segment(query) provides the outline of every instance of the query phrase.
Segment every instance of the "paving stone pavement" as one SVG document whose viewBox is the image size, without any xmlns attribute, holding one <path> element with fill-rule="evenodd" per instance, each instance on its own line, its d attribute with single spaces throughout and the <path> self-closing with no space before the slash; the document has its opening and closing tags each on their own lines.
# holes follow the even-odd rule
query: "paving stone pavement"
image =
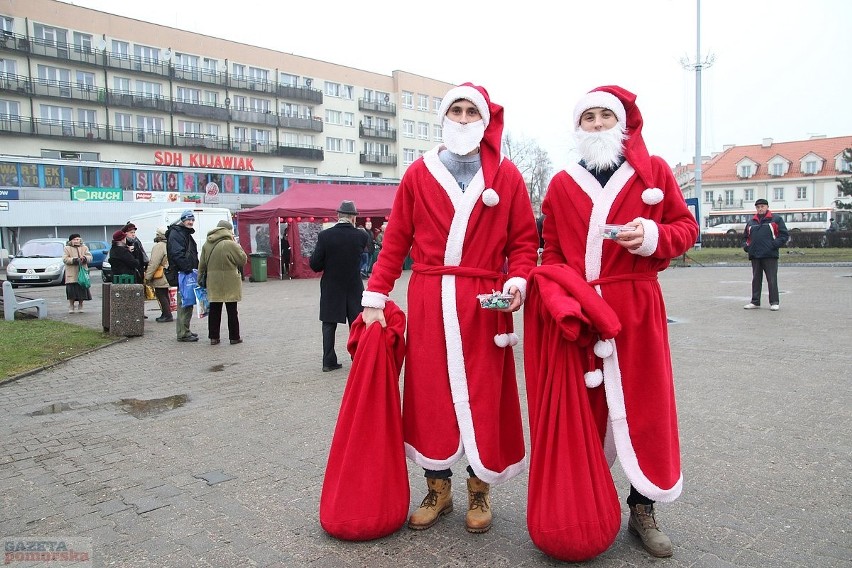
<svg viewBox="0 0 852 568">
<path fill-rule="evenodd" d="M 94 566 L 200 566 L 205 567 L 358 566 L 559 566 L 533 546 L 525 527 L 526 475 L 493 489 L 494 527 L 487 534 L 473 535 L 464 531 L 464 506 L 424 533 L 403 529 L 384 539 L 362 543 L 340 542 L 326 535 L 318 523 L 318 505 L 327 453 L 349 368 L 345 350 L 345 326 L 339 327 L 337 342 L 343 370 L 322 373 L 317 280 L 246 282 L 240 310 L 244 344 L 209 346 L 204 323 L 194 319 L 191 327 L 203 337 L 197 344 L 175 342 L 174 324 L 156 324 L 156 302 L 148 302 L 145 336 L 125 340 L 0 386 L 0 537 L 67 536 L 91 538 Z M 626 531 L 626 505 L 620 534 L 608 552 L 585 564 L 592 567 L 848 567 L 852 562 L 852 398 L 849 387 L 852 304 L 852 267 L 781 267 L 781 311 L 742 310 L 750 294 L 750 269 L 743 267 L 671 268 L 659 276 L 667 301 L 678 398 L 685 483 L 683 495 L 675 503 L 658 505 L 658 520 L 675 542 L 673 559 L 652 560 Z M 19 290 L 49 300 L 50 317 L 100 329 L 100 286 L 83 314 L 68 315 L 62 287 Z M 409 464 L 413 510 L 423 495 L 422 471 Z M 134 413 L 132 400 L 166 399 L 150 415 Z M 628 485 L 618 465 L 612 469 L 623 502 Z M 392 298 L 405 307 L 406 271 Z M 454 490 L 458 504 L 467 500 L 458 482 Z M 376 476 L 374 492 L 382 491 L 382 476 Z M 520 369 L 523 344 L 514 348 Z"/>
</svg>

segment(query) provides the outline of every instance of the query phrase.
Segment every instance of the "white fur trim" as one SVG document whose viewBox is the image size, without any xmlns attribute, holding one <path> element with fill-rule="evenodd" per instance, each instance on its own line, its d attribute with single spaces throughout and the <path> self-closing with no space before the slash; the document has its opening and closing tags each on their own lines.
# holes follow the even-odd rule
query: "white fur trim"
<svg viewBox="0 0 852 568">
<path fill-rule="evenodd" d="M 513 332 L 512 332 L 508 334 L 509 342 L 509 346 L 514 346 L 518 344 L 519 340 L 519 338 L 517 334 Z"/>
<path fill-rule="evenodd" d="M 656 222 L 639 217 L 633 220 L 640 222 L 644 229 L 644 239 L 642 244 L 638 249 L 628 251 L 634 254 L 646 257 L 650 256 L 656 251 L 659 240 L 659 228 Z"/>
<path fill-rule="evenodd" d="M 481 92 L 470 86 L 458 86 L 447 92 L 443 98 L 438 113 L 442 121 L 453 103 L 461 99 L 467 100 L 474 104 L 479 111 L 486 128 L 487 128 L 490 122 L 490 110 L 487 102 Z"/>
<path fill-rule="evenodd" d="M 520 292 L 522 305 L 525 301 L 526 297 L 527 279 L 520 277 L 511 277 L 504 283 L 503 288 L 503 293 L 508 294 L 511 287 L 516 286 Z"/>
<path fill-rule="evenodd" d="M 509 344 L 509 338 L 508 334 L 496 334 L 494 338 L 494 342 L 498 347 L 503 348 L 507 347 Z"/>
<path fill-rule="evenodd" d="M 594 388 L 602 384 L 603 380 L 603 373 L 598 369 L 593 370 L 584 374 L 584 378 L 587 388 Z"/>
<path fill-rule="evenodd" d="M 641 197 L 643 202 L 649 205 L 655 205 L 661 202 L 664 196 L 663 191 L 659 188 L 648 188 L 643 191 Z"/>
<path fill-rule="evenodd" d="M 619 122 L 626 125 L 626 114 L 624 106 L 618 98 L 610 93 L 603 91 L 592 91 L 583 96 L 576 104 L 574 110 L 574 128 L 578 127 L 581 115 L 587 110 L 591 108 L 605 108 L 614 112 Z"/>
<path fill-rule="evenodd" d="M 594 348 L 594 352 L 596 356 L 602 359 L 608 357 L 612 354 L 613 350 L 613 345 L 611 341 L 607 340 L 600 340 L 596 342 Z"/>
<path fill-rule="evenodd" d="M 384 309 L 386 303 L 389 298 L 387 295 L 381 293 L 364 290 L 362 294 L 362 306 L 365 307 Z"/>
<path fill-rule="evenodd" d="M 482 200 L 485 205 L 489 207 L 493 207 L 497 205 L 500 201 L 499 196 L 494 189 L 488 188 L 483 192 L 482 196 Z"/>
</svg>

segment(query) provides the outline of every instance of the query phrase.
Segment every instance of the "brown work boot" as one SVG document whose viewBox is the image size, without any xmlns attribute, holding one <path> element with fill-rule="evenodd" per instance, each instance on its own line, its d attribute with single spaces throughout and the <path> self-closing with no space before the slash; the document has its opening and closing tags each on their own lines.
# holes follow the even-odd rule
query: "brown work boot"
<svg viewBox="0 0 852 568">
<path fill-rule="evenodd" d="M 440 516 L 453 512 L 453 508 L 450 479 L 440 479 L 426 477 L 428 493 L 421 503 L 419 508 L 410 516 L 408 524 L 409 528 L 416 530 L 421 530 L 428 529 L 436 523 Z"/>
<path fill-rule="evenodd" d="M 668 536 L 659 530 L 655 518 L 653 505 L 638 504 L 630 507 L 630 516 L 628 524 L 628 529 L 630 533 L 639 537 L 645 550 L 653 556 L 660 558 L 670 557 L 673 553 L 671 541 Z"/>
<path fill-rule="evenodd" d="M 490 485 L 474 477 L 470 477 L 467 481 L 469 505 L 466 517 L 466 528 L 468 532 L 475 533 L 482 533 L 486 532 L 491 528 L 492 522 L 492 517 L 489 492 L 490 490 Z"/>
</svg>

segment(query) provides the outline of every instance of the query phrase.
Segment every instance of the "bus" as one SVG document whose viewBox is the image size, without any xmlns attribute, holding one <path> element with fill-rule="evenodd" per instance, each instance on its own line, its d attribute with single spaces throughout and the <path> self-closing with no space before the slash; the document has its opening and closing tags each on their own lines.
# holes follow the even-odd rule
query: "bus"
<svg viewBox="0 0 852 568">
<path fill-rule="evenodd" d="M 770 210 L 773 216 L 782 217 L 789 233 L 806 232 L 824 232 L 828 229 L 831 218 L 835 218 L 840 223 L 839 217 L 843 217 L 845 226 L 847 211 L 836 211 L 831 207 L 823 207 L 819 208 L 805 208 Z M 755 210 L 718 210 L 709 212 L 707 219 L 707 224 L 704 234 L 711 235 L 727 234 L 726 235 L 742 234 L 746 224 L 755 214 Z"/>
</svg>

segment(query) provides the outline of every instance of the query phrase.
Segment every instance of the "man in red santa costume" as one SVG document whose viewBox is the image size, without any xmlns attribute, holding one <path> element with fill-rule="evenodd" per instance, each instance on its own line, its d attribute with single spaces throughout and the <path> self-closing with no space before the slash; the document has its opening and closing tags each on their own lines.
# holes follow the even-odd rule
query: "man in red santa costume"
<svg viewBox="0 0 852 568">
<path fill-rule="evenodd" d="M 443 142 L 409 166 L 398 188 L 379 256 L 362 298 L 364 323 L 379 322 L 385 326 L 383 308 L 409 254 L 413 262 L 408 291 L 408 314 L 403 397 L 403 422 L 406 456 L 425 470 L 428 493 L 409 520 L 410 529 L 428 529 L 443 515 L 452 512 L 451 467 L 465 455 L 469 464 L 467 530 L 479 534 L 491 528 L 490 485 L 505 482 L 526 469 L 526 456 L 512 347 L 517 343 L 512 314 L 524 302 L 527 274 L 537 263 L 538 235 L 525 183 L 516 166 L 501 155 L 503 108 L 492 102 L 485 88 L 467 83 L 449 90 L 441 103 Z M 498 291 L 513 295 L 509 307 L 500 310 L 482 309 L 476 295 Z"/>
<path fill-rule="evenodd" d="M 621 325 L 620 334 L 606 342 L 611 348 L 597 350 L 590 357 L 589 370 L 585 375 L 589 399 L 610 466 L 617 456 L 631 485 L 627 503 L 630 510 L 629 531 L 640 538 L 645 549 L 655 557 L 672 556 L 671 540 L 656 525 L 653 502 L 671 502 L 679 496 L 682 486 L 678 429 L 665 306 L 657 274 L 669 265 L 670 260 L 686 252 L 695 242 L 699 227 L 686 205 L 680 189 L 664 159 L 649 155 L 642 137 L 643 122 L 633 94 L 617 86 L 603 86 L 590 91 L 577 103 L 573 114 L 577 147 L 582 160 L 553 177 L 542 205 L 544 247 L 541 264 L 567 265 L 585 278 L 616 313 Z M 618 225 L 622 228 L 605 230 L 603 225 Z"/>
</svg>

